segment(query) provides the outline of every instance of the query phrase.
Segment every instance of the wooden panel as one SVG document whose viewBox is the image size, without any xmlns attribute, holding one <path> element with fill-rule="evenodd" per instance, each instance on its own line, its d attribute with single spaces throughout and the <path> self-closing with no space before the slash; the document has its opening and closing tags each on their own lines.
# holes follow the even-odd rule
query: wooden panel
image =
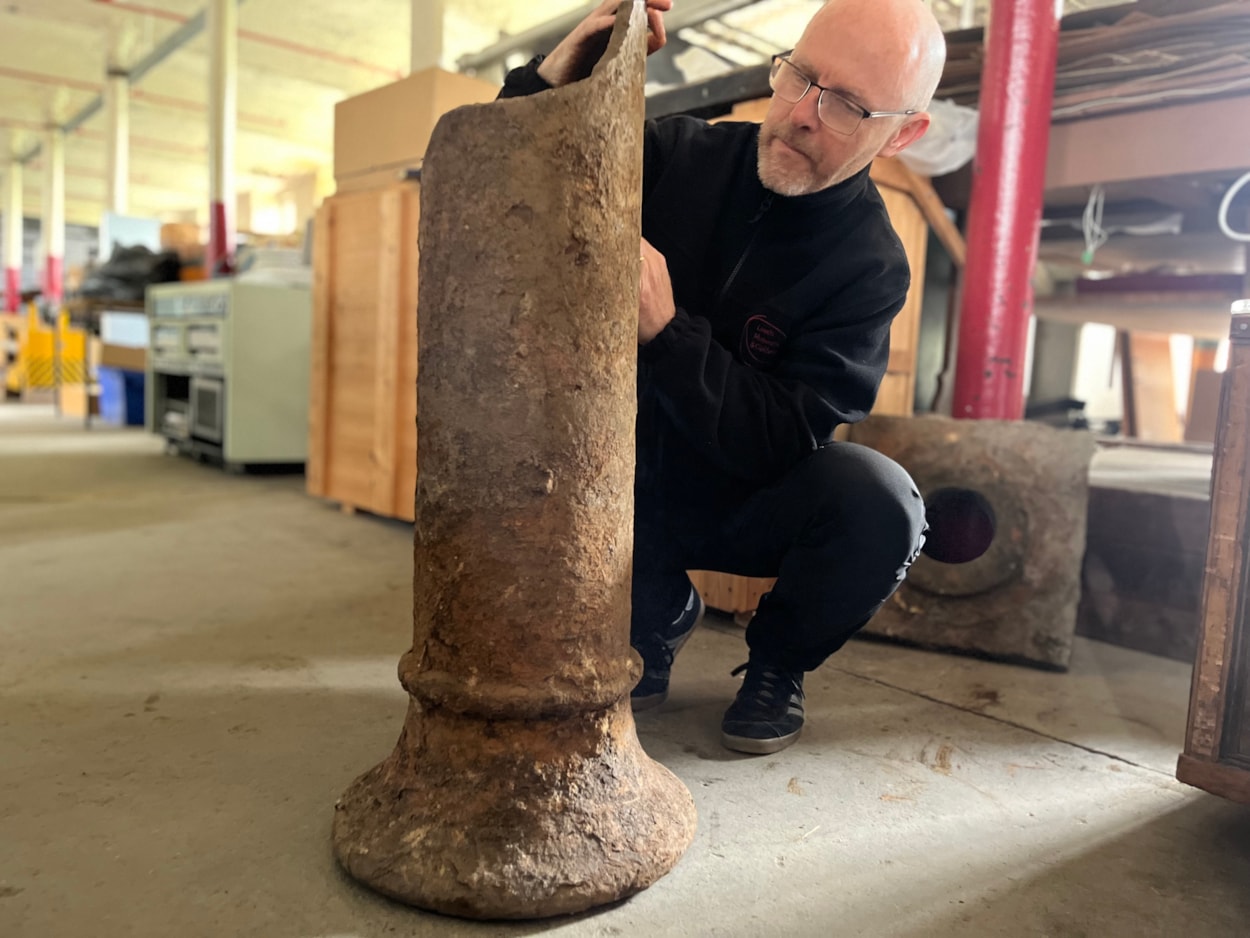
<svg viewBox="0 0 1250 938">
<path fill-rule="evenodd" d="M 314 218 L 313 259 L 313 311 L 310 356 L 309 423 L 309 443 L 306 470 L 306 488 L 311 495 L 326 496 L 326 462 L 328 457 L 329 383 L 333 286 L 332 251 L 334 220 L 334 206 L 327 202 Z"/>
<path fill-rule="evenodd" d="M 415 492 L 417 469 L 417 396 L 418 350 L 417 314 L 418 296 L 418 264 L 419 198 L 410 198 L 405 201 L 403 262 L 400 272 L 403 285 L 401 314 L 398 322 L 399 334 L 396 344 L 399 362 L 395 434 L 398 442 L 395 455 L 396 469 L 393 499 L 394 516 L 410 521 L 414 519 Z"/>
<path fill-rule="evenodd" d="M 1186 442 L 1214 442 L 1218 428 L 1218 408 L 1222 385 L 1223 374 L 1208 368 L 1199 367 L 1192 372 L 1188 408 L 1186 413 L 1184 438 Z"/>
<path fill-rule="evenodd" d="M 1250 350 L 1250 316 L 1233 317 L 1232 346 L 1220 406 L 1219 432 L 1215 447 L 1211 510 L 1211 525 L 1203 590 L 1202 627 L 1193 680 L 1185 750 L 1186 755 L 1209 761 L 1220 760 L 1224 750 L 1223 730 L 1229 708 L 1229 687 L 1239 686 L 1234 650 L 1246 625 L 1240 614 L 1244 600 L 1247 526 L 1250 503 Z M 1245 701 L 1234 701 L 1231 708 L 1241 711 Z"/>
<path fill-rule="evenodd" d="M 752 612 L 757 608 L 761 596 L 772 588 L 776 578 L 756 578 L 706 571 L 690 571 L 691 580 L 709 608 L 732 614 Z"/>
<path fill-rule="evenodd" d="M 1177 778 L 1181 781 L 1232 801 L 1244 804 L 1250 804 L 1250 773 L 1240 768 L 1223 765 L 1181 754 L 1178 762 Z"/>
<path fill-rule="evenodd" d="M 928 226 L 919 208 L 909 194 L 883 186 L 880 191 L 890 216 L 891 222 L 905 249 L 911 270 L 911 284 L 904 306 L 894 321 L 891 330 L 889 367 L 873 413 L 906 416 L 913 414 L 914 387 L 927 249 Z"/>
<path fill-rule="evenodd" d="M 377 334 L 374 350 L 375 361 L 373 422 L 374 434 L 370 461 L 374 468 L 370 509 L 386 516 L 393 510 L 396 469 L 396 442 L 399 335 L 401 282 L 400 275 L 402 228 L 402 192 L 389 188 L 381 195 L 379 207 L 379 231 L 381 238 L 378 253 L 377 287 L 378 293 L 376 316 Z"/>
<path fill-rule="evenodd" d="M 870 175 L 876 185 L 883 189 L 887 188 L 895 190 L 903 194 L 910 195 L 912 183 L 912 175 L 898 159 L 891 158 L 874 159 L 870 169 Z"/>
<path fill-rule="evenodd" d="M 1250 96 L 1192 102 L 1052 125 L 1049 144 L 1046 183 L 1047 190 L 1129 180 L 1211 172 L 1243 172 L 1250 147 L 1250 120 L 1227 120 L 1230 114 L 1245 113 L 1250 104 Z"/>
<path fill-rule="evenodd" d="M 962 269 L 966 264 L 967 246 L 962 233 L 948 215 L 946 207 L 934 188 L 930 179 L 907 170 L 912 176 L 911 195 L 924 218 L 946 250 L 957 268 Z"/>
<path fill-rule="evenodd" d="M 1226 297 L 1149 294 L 1145 295 L 1065 297 L 1041 297 L 1035 301 L 1034 312 L 1039 319 L 1080 324 L 1101 323 L 1125 330 L 1185 334 L 1205 339 L 1221 339 L 1227 335 L 1230 304 Z"/>
<path fill-rule="evenodd" d="M 873 409 L 873 414 L 895 416 L 910 416 L 913 411 L 913 397 L 914 379 L 910 373 L 900 372 L 889 372 L 885 375 L 879 390 L 876 403 Z"/>
<path fill-rule="evenodd" d="M 1121 332 L 1119 338 L 1124 401 L 1125 431 L 1128 436 L 1151 442 L 1181 442 L 1183 437 L 1181 422 L 1176 408 L 1175 385 L 1170 339 L 1165 333 Z"/>
<path fill-rule="evenodd" d="M 343 194 L 327 200 L 318 213 L 314 283 L 316 292 L 310 430 L 312 440 L 308 492 L 382 515 L 412 520 L 415 480 L 416 268 L 419 189 L 415 184 L 399 184 L 381 189 Z"/>
<path fill-rule="evenodd" d="M 372 192 L 335 198 L 334 260 L 335 284 L 333 307 L 329 412 L 330 436 L 327 463 L 327 496 L 356 507 L 374 510 L 372 449 L 374 434 L 376 348 L 378 344 L 378 272 L 380 196 Z"/>
</svg>

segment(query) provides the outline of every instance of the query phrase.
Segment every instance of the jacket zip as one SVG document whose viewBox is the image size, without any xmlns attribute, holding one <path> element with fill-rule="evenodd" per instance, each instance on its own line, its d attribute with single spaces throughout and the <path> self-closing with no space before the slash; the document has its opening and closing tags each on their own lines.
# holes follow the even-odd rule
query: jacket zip
<svg viewBox="0 0 1250 938">
<path fill-rule="evenodd" d="M 762 226 L 758 224 L 770 208 L 772 203 L 772 194 L 767 194 L 761 203 L 755 215 L 748 221 L 749 225 L 755 226 L 751 236 L 727 279 L 719 292 L 717 303 L 718 307 L 722 304 L 730 288 L 736 279 L 742 267 L 757 239 Z"/>
</svg>

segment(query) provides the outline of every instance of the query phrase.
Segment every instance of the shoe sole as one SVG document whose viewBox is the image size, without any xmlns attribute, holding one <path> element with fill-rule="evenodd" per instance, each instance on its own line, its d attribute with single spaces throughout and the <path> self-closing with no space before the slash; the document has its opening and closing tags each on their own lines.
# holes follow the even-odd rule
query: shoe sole
<svg viewBox="0 0 1250 938">
<path fill-rule="evenodd" d="M 667 699 L 668 693 L 667 689 L 663 692 L 642 697 L 631 697 L 631 708 L 634 713 L 654 708 L 664 703 Z M 674 659 L 699 626 L 706 611 L 706 607 L 700 596 L 700 611 L 689 631 L 680 638 L 672 653 Z"/>
<path fill-rule="evenodd" d="M 657 694 L 649 695 L 645 697 L 631 697 L 631 708 L 633 712 L 639 712 L 651 709 L 657 707 L 666 701 L 668 695 L 667 691 Z"/>
<path fill-rule="evenodd" d="M 738 736 L 723 732 L 721 737 L 722 745 L 731 750 L 742 753 L 754 755 L 765 755 L 775 753 L 789 746 L 797 740 L 801 733 L 801 728 L 785 736 L 767 739 L 757 739 L 748 737 Z"/>
</svg>

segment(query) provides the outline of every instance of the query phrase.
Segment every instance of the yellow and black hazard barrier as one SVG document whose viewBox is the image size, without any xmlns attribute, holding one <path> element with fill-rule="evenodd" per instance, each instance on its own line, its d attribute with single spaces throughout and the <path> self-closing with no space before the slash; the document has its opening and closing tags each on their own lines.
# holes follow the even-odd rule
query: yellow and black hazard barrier
<svg viewBox="0 0 1250 938">
<path fill-rule="evenodd" d="M 18 352 L 15 360 L 5 373 L 5 387 L 10 393 L 21 394 L 31 390 L 51 389 L 64 384 L 89 382 L 89 372 L 86 352 L 87 339 L 85 331 L 70 326 L 68 313 L 58 312 L 55 329 L 43 323 L 34 303 L 29 306 L 24 322 L 17 329 Z"/>
</svg>

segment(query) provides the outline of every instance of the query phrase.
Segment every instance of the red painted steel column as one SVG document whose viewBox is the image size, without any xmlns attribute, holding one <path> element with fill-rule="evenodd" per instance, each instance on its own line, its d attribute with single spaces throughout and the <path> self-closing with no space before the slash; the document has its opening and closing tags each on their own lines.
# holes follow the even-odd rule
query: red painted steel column
<svg viewBox="0 0 1250 938">
<path fill-rule="evenodd" d="M 237 116 L 237 0 L 212 0 L 208 9 L 210 40 L 210 106 L 209 110 L 210 164 L 210 233 L 206 264 L 210 277 L 233 272 L 235 193 L 235 139 Z"/>
<path fill-rule="evenodd" d="M 981 86 L 979 135 L 967 235 L 968 249 L 957 354 L 952 413 L 956 418 L 1019 419 L 1023 416 L 1023 386 L 1029 322 L 1033 304 L 1032 277 L 1036 262 L 1053 97 L 1062 0 L 993 0 Z"/>
<path fill-rule="evenodd" d="M 45 171 L 44 196 L 44 214 L 42 223 L 44 254 L 43 294 L 46 304 L 53 310 L 60 309 L 63 297 L 63 262 L 65 250 L 65 133 L 61 128 L 53 126 L 48 129 L 43 148 L 43 158 Z"/>
<path fill-rule="evenodd" d="M 23 166 L 14 160 L 5 169 L 5 197 L 3 211 L 5 228 L 4 243 L 4 262 L 5 312 L 13 313 L 19 311 L 23 242 Z"/>
</svg>

